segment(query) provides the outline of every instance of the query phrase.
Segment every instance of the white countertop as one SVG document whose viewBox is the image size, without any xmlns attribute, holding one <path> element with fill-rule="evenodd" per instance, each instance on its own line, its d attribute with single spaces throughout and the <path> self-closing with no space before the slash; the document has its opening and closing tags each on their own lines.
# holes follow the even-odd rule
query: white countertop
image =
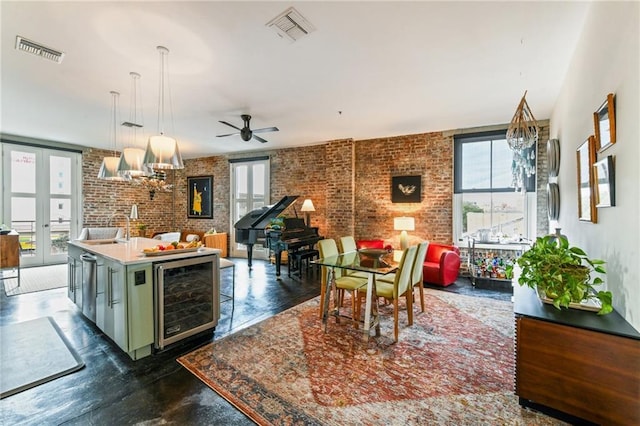
<svg viewBox="0 0 640 426">
<path fill-rule="evenodd" d="M 86 251 L 118 262 L 126 265 L 131 264 L 149 263 L 154 262 L 179 259 L 221 253 L 220 249 L 201 247 L 196 251 L 156 256 L 147 256 L 141 251 L 145 248 L 150 248 L 160 244 L 166 245 L 168 243 L 159 240 L 139 237 L 134 237 L 127 241 L 123 239 L 118 239 L 116 243 L 104 244 L 87 244 L 87 242 L 95 242 L 98 240 L 71 240 L 69 243 Z"/>
</svg>

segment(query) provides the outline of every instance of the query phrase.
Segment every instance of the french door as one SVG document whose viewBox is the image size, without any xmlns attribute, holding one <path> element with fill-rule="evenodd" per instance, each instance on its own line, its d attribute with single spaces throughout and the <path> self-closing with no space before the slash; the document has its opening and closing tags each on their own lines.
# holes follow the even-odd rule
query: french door
<svg viewBox="0 0 640 426">
<path fill-rule="evenodd" d="M 67 262 L 67 242 L 71 237 L 79 235 L 81 188 L 80 190 L 81 173 L 80 169 L 81 153 L 26 145 L 11 144 L 2 142 L 2 151 L 3 207 L 1 212 L 4 224 L 18 232 L 21 252 L 21 266 L 33 266 Z"/>
<path fill-rule="evenodd" d="M 230 170 L 231 176 L 231 216 L 230 255 L 233 257 L 247 257 L 247 245 L 235 243 L 235 229 L 234 224 L 248 213 L 263 206 L 268 205 L 269 201 L 270 187 L 270 168 L 268 157 L 264 158 L 232 162 Z M 255 244 L 253 250 L 253 259 L 268 259 L 268 250 L 260 244 Z"/>
</svg>

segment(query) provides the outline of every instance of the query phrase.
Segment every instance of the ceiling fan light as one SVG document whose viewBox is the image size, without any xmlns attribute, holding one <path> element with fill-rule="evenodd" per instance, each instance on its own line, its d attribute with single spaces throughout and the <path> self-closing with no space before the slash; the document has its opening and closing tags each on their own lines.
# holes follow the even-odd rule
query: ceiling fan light
<svg viewBox="0 0 640 426">
<path fill-rule="evenodd" d="M 176 140 L 170 137 L 165 136 L 163 134 L 156 136 L 150 136 L 144 158 L 144 165 L 152 169 L 182 169 L 184 166 L 179 150 L 178 145 Z"/>
</svg>

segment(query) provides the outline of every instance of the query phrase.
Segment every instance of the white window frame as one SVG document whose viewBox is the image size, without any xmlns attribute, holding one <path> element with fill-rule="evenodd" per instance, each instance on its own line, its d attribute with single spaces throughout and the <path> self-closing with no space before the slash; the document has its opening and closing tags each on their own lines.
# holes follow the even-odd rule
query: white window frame
<svg viewBox="0 0 640 426">
<path fill-rule="evenodd" d="M 453 208 L 453 236 L 458 245 L 465 246 L 469 244 L 468 238 L 463 235 L 463 193 L 470 193 L 487 194 L 505 192 L 505 188 L 500 188 L 496 191 L 480 189 L 469 189 L 461 188 L 462 168 L 461 158 L 458 158 L 461 154 L 458 144 L 476 141 L 504 139 L 506 130 L 494 131 L 455 136 L 455 142 L 456 146 L 454 150 L 454 185 Z M 525 214 L 525 233 L 521 237 L 531 240 L 536 234 L 537 203 L 536 186 L 536 180 L 535 175 L 529 181 L 528 190 L 522 192 L 523 199 L 523 207 Z M 480 243 L 475 246 L 482 248 L 484 244 Z M 487 244 L 487 248 L 494 246 Z M 510 189 L 515 192 L 515 188 Z"/>
</svg>

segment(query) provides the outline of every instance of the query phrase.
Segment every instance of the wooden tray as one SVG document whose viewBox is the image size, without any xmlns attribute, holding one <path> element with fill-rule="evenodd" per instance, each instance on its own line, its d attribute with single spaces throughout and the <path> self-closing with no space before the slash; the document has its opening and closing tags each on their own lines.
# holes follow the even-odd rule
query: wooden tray
<svg viewBox="0 0 640 426">
<path fill-rule="evenodd" d="M 167 250 L 166 250 L 151 252 L 144 252 L 143 250 L 142 254 L 149 257 L 160 256 L 178 254 L 198 251 L 198 247 L 193 247 L 191 248 Z"/>
</svg>

